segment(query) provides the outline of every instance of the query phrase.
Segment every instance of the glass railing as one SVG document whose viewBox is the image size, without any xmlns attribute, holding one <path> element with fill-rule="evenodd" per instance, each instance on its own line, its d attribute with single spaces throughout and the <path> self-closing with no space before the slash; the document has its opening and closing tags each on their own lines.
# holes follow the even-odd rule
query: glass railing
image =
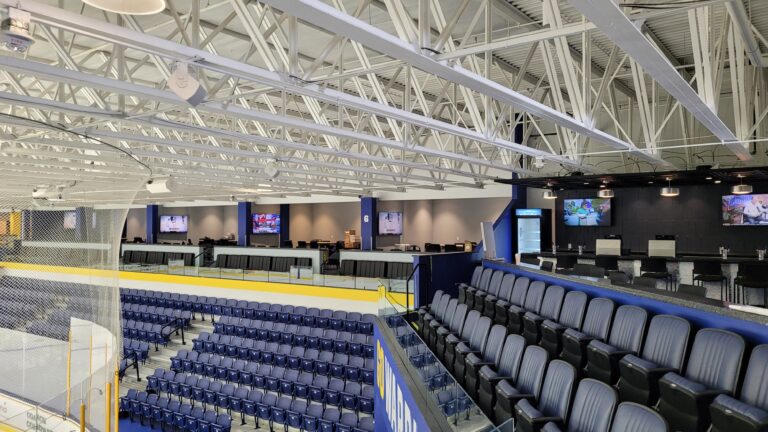
<svg viewBox="0 0 768 432">
<path fill-rule="evenodd" d="M 514 429 L 512 419 L 497 428 L 455 379 L 450 372 L 436 357 L 414 328 L 407 322 L 406 317 L 410 310 L 403 304 L 383 284 L 379 288 L 378 307 L 379 316 L 386 320 L 387 326 L 380 331 L 389 332 L 398 342 L 397 346 L 390 348 L 400 350 L 401 354 L 409 359 L 409 366 L 416 369 L 422 381 L 417 384 L 422 386 L 425 393 L 431 396 L 440 408 L 440 413 L 455 431 L 475 431 L 479 432 L 492 431 L 512 432 Z"/>
<path fill-rule="evenodd" d="M 221 279 L 299 284 L 327 287 L 355 289 L 374 291 L 381 285 L 385 286 L 388 291 L 395 293 L 413 292 L 414 282 L 401 279 L 386 279 L 315 273 L 312 266 L 291 266 L 288 272 L 282 272 L 262 270 L 249 270 L 212 267 L 184 266 L 183 261 L 169 261 L 169 265 L 151 265 L 129 264 L 120 265 L 120 271 L 190 276 Z"/>
</svg>

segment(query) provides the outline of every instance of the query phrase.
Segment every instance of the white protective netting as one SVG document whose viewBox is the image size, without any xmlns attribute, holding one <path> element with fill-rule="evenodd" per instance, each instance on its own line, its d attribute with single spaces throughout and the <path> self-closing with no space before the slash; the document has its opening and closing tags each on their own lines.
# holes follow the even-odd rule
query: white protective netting
<svg viewBox="0 0 768 432">
<path fill-rule="evenodd" d="M 95 185 L 79 183 L 50 187 L 55 191 L 42 196 L 32 174 L 29 187 L 0 193 L 0 366 L 0 404 L 11 408 L 0 412 L 0 422 L 21 430 L 71 430 L 71 424 L 61 418 L 62 413 L 75 423 L 81 421 L 80 410 L 85 407 L 84 421 L 88 430 L 106 431 L 115 428 L 115 372 L 122 355 L 122 340 L 118 275 L 119 247 L 128 205 L 144 182 L 136 180 L 118 185 L 121 190 L 95 191 Z M 37 198 L 31 192 L 37 187 Z"/>
</svg>

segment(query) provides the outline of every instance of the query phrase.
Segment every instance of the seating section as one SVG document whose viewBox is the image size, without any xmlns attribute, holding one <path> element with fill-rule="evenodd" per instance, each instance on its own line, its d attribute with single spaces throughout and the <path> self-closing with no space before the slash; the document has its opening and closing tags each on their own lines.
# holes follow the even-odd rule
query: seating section
<svg viewBox="0 0 768 432">
<path fill-rule="evenodd" d="M 373 431 L 373 412 L 375 363 L 372 336 L 375 319 L 373 315 L 350 312 L 213 298 L 203 298 L 151 291 L 122 290 L 123 299 L 147 308 L 162 309 L 167 305 L 180 307 L 184 310 L 210 314 L 213 320 L 213 333 L 202 331 L 192 342 L 192 350 L 181 349 L 171 359 L 170 369 L 157 369 L 147 379 L 146 392 L 130 393 L 121 400 L 121 409 L 130 414 L 132 419 L 158 426 L 169 426 L 190 432 L 213 431 L 217 413 L 224 414 L 222 431 L 226 432 L 231 426 L 231 415 L 239 415 L 242 425 L 251 417 L 258 428 L 261 423 L 310 431 Z M 129 310 L 142 316 L 144 309 L 130 306 Z M 134 410 L 135 403 L 144 408 Z"/>
<path fill-rule="evenodd" d="M 312 259 L 308 257 L 303 257 L 299 258 L 293 257 L 250 256 L 248 255 L 235 255 L 221 254 L 216 256 L 215 267 L 233 269 L 280 272 L 284 273 L 290 271 L 291 266 L 312 267 Z"/>
<path fill-rule="evenodd" d="M 353 333 L 372 335 L 375 316 L 368 314 L 362 314 L 355 312 L 335 311 L 328 309 L 297 307 L 290 305 L 272 304 L 264 302 L 255 302 L 217 297 L 211 297 L 135 289 L 120 289 L 122 302 L 144 305 L 178 309 L 191 312 L 193 320 L 196 313 L 208 314 L 213 321 L 213 316 L 232 317 L 309 326 L 314 326 Z"/>
<path fill-rule="evenodd" d="M 591 298 L 585 293 L 477 266 L 469 283 L 459 285 L 457 297 L 437 290 L 430 304 L 422 307 L 411 322 L 430 350 L 413 349 L 417 344 L 389 318 L 388 322 L 401 335 L 401 344 L 406 347 L 429 389 L 433 391 L 446 415 L 469 413 L 469 396 L 492 421 L 499 425 L 514 417 L 516 431 L 707 431 L 768 431 L 768 344 L 753 348 L 744 375 L 741 366 L 748 353 L 744 339 L 728 330 L 709 328 L 694 329 L 684 318 L 667 315 L 651 315 L 643 308 L 632 305 L 616 305 L 610 298 Z M 449 372 L 470 396 L 449 395 L 442 389 L 452 383 Z M 440 359 L 446 367 L 443 371 L 432 359 Z M 690 338 L 694 341 L 688 353 Z"/>
</svg>

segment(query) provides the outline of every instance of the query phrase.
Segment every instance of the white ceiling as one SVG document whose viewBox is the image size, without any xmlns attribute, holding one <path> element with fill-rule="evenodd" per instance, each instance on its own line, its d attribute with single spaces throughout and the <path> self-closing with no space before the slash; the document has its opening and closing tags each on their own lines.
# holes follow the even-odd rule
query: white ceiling
<svg viewBox="0 0 768 432">
<path fill-rule="evenodd" d="M 184 201 L 227 202 L 233 199 L 285 202 L 351 199 L 363 194 L 405 197 L 503 195 L 508 190 L 492 185 L 495 178 L 565 174 L 575 171 L 602 173 L 693 168 L 700 164 L 731 166 L 766 164 L 767 63 L 768 1 L 705 0 L 698 2 L 627 0 L 618 5 L 600 0 L 365 0 L 168 1 L 165 12 L 151 16 L 116 16 L 72 0 L 41 1 L 0 0 L 0 5 L 30 11 L 35 44 L 24 55 L 0 51 L 0 163 L 0 195 L 30 197 L 34 187 L 63 192 L 68 205 L 81 200 L 107 205 L 136 194 L 135 203 Z M 208 93 L 206 101 L 194 109 L 168 89 L 166 79 L 177 61 L 189 62 Z M 148 178 L 173 178 L 171 194 L 149 194 L 141 186 Z M 623 32 L 605 28 L 598 16 L 612 13 L 627 22 Z M 273 163 L 280 168 L 276 178 L 267 177 L 264 168 Z M 644 36 L 620 40 L 637 27 Z M 515 136 L 515 124 L 522 124 L 522 136 Z"/>
</svg>

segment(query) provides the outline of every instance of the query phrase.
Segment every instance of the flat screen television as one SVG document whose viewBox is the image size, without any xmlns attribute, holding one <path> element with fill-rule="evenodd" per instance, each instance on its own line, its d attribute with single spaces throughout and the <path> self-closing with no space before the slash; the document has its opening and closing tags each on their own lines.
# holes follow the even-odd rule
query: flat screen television
<svg viewBox="0 0 768 432">
<path fill-rule="evenodd" d="M 188 233 L 188 216 L 184 215 L 160 215 L 160 233 Z"/>
<path fill-rule="evenodd" d="M 379 235 L 402 235 L 402 212 L 379 212 L 378 231 Z"/>
<path fill-rule="evenodd" d="M 63 229 L 68 230 L 74 230 L 76 227 L 77 216 L 75 211 L 66 211 L 63 216 Z"/>
<path fill-rule="evenodd" d="M 584 198 L 580 199 L 564 199 L 563 219 L 566 226 L 591 226 L 595 227 L 611 225 L 611 199 L 605 198 Z"/>
<path fill-rule="evenodd" d="M 746 195 L 727 195 L 722 197 L 722 217 L 724 226 L 768 226 L 768 194 L 748 194 Z"/>
<path fill-rule="evenodd" d="M 280 214 L 252 214 L 252 234 L 280 234 Z"/>
</svg>

